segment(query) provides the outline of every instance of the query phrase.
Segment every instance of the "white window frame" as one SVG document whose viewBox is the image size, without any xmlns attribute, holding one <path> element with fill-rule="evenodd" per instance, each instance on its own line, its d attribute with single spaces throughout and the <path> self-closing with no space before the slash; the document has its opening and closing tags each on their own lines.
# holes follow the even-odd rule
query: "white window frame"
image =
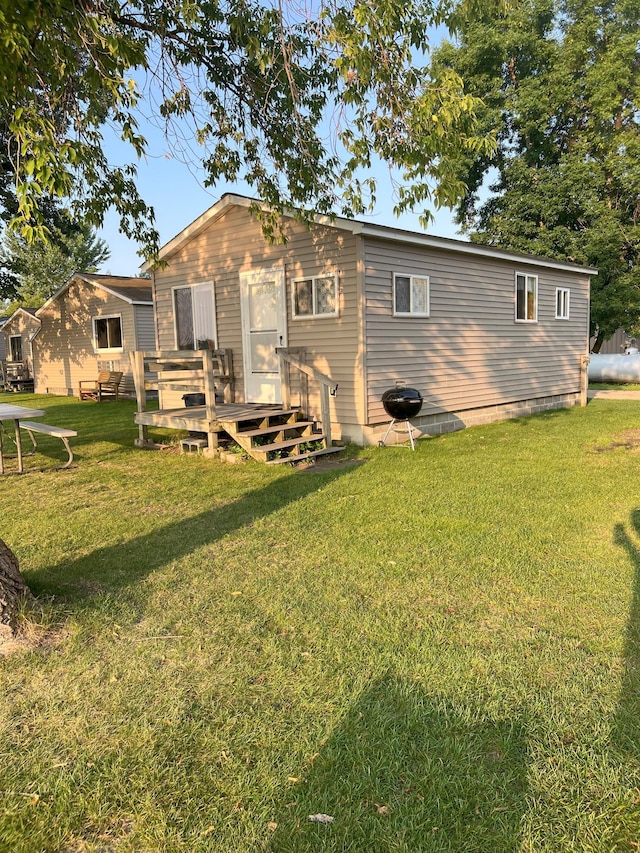
<svg viewBox="0 0 640 853">
<path fill-rule="evenodd" d="M 514 286 L 514 312 L 515 322 L 520 323 L 538 323 L 538 276 L 527 272 L 516 272 Z M 525 282 L 525 312 L 527 312 L 527 295 L 529 291 L 528 287 L 530 282 L 533 282 L 534 306 L 534 317 L 518 317 L 518 278 L 523 278 Z"/>
<path fill-rule="evenodd" d="M 424 274 L 414 273 L 394 273 L 393 278 L 392 306 L 393 310 L 393 316 L 397 317 L 430 318 L 430 276 Z M 407 312 L 400 312 L 396 310 L 396 294 L 397 280 L 401 278 L 404 279 L 409 279 L 409 286 L 410 310 Z M 426 282 L 426 312 L 413 310 L 413 293 L 414 281 L 419 280 Z"/>
<path fill-rule="evenodd" d="M 22 363 L 24 360 L 24 350 L 23 346 L 22 335 L 10 335 L 9 338 L 9 353 L 11 357 L 11 363 Z M 20 347 L 21 359 L 14 359 L 13 347 L 12 343 L 15 339 L 20 341 Z"/>
<path fill-rule="evenodd" d="M 570 289 L 565 287 L 557 287 L 555 294 L 555 319 L 564 320 L 570 320 Z M 559 297 L 561 297 L 561 301 L 559 301 Z"/>
<path fill-rule="evenodd" d="M 338 273 L 327 273 L 314 276 L 300 276 L 292 279 L 291 300 L 292 309 L 291 311 L 292 319 L 299 320 L 334 318 L 339 316 L 339 298 Z M 336 308 L 334 312 L 318 312 L 316 298 L 316 282 L 321 279 L 332 279 L 334 288 L 334 300 Z M 312 287 L 311 302 L 312 300 L 312 313 L 305 314 L 297 313 L 296 308 L 296 283 L 311 281 Z"/>
<path fill-rule="evenodd" d="M 178 337 L 178 328 L 175 295 L 176 291 L 181 290 L 193 290 L 200 287 L 209 287 L 212 295 L 213 333 L 214 348 L 218 349 L 217 313 L 215 284 L 214 280 L 208 280 L 186 285 L 177 285 L 171 288 L 171 307 L 173 319 L 174 339 L 176 351 L 180 349 Z M 197 334 L 195 311 L 195 301 L 192 293 L 192 306 L 194 337 L 194 346 L 197 346 L 196 332 Z"/>
<path fill-rule="evenodd" d="M 106 354 L 120 353 L 124 352 L 124 332 L 122 318 L 122 314 L 110 314 L 108 315 L 101 315 L 92 317 L 93 337 L 93 345 L 95 353 Z M 107 347 L 103 348 L 98 346 L 97 322 L 103 320 L 108 320 L 110 319 L 118 319 L 120 323 L 120 334 L 122 345 L 119 347 Z"/>
</svg>

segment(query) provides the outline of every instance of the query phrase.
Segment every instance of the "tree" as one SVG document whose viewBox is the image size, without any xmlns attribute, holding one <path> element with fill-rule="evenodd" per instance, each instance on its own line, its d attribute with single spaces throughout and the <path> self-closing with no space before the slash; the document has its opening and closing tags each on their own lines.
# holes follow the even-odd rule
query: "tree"
<svg viewBox="0 0 640 853">
<path fill-rule="evenodd" d="M 463 152 L 457 163 L 457 175 L 467 186 L 467 192 L 457 210 L 457 219 L 474 240 L 598 267 L 600 274 L 592 280 L 591 323 L 599 343 L 621 326 L 631 333 L 640 320 L 640 137 L 639 132 L 640 80 L 640 6 L 630 0 L 606 0 L 598 5 L 581 0 L 528 0 L 496 10 L 462 26 L 458 44 L 446 44 L 434 55 L 434 74 L 453 69 L 465 79 L 465 92 L 484 101 L 477 113 L 480 131 L 496 133 L 498 144 L 493 154 Z M 486 181 L 492 181 L 490 197 L 485 196 Z"/>
<path fill-rule="evenodd" d="M 0 224 L 5 228 L 18 213 L 18 201 L 15 191 L 15 178 L 12 161 L 9 154 L 11 147 L 11 137 L 5 115 L 0 105 Z M 70 217 L 61 200 L 55 197 L 43 195 L 40 200 L 39 211 L 41 224 L 45 227 L 50 239 L 56 243 L 58 236 L 67 236 L 77 232 L 77 225 Z M 0 310 L 3 301 L 16 298 L 19 281 L 15 274 L 0 262 Z"/>
<path fill-rule="evenodd" d="M 10 639 L 14 631 L 16 619 L 21 602 L 31 598 L 31 594 L 19 570 L 19 563 L 14 554 L 4 541 L 0 538 L 0 644 L 3 640 Z"/>
<path fill-rule="evenodd" d="M 488 153 L 493 140 L 475 131 L 475 99 L 464 92 L 459 77 L 448 68 L 429 80 L 420 65 L 429 49 L 428 26 L 447 20 L 446 5 L 424 0 L 372 0 L 325 0 L 310 18 L 294 2 L 264 3 L 252 0 L 136 0 L 125 2 L 113 0 L 53 0 L 45 5 L 17 0 L 4 0 L 0 8 L 0 109 L 9 130 L 7 161 L 14 181 L 17 214 L 12 221 L 27 238 L 43 233 L 42 205 L 50 197 L 70 197 L 74 216 L 99 227 L 108 207 L 119 211 L 121 231 L 141 242 L 147 257 L 158 248 L 152 212 L 137 192 L 135 162 L 122 166 L 110 165 L 104 152 L 104 133 L 114 132 L 131 145 L 134 156 L 143 157 L 148 144 L 140 131 L 140 116 L 145 113 L 161 123 L 168 137 L 173 133 L 199 144 L 208 182 L 246 180 L 272 209 L 272 216 L 262 215 L 265 233 L 273 234 L 278 212 L 289 206 L 307 212 L 360 213 L 375 196 L 375 181 L 358 175 L 370 168 L 372 157 L 381 157 L 402 172 L 405 184 L 399 193 L 397 212 L 420 205 L 454 203 L 465 189 L 451 168 L 449 155 L 463 152 Z"/>
<path fill-rule="evenodd" d="M 77 271 L 93 272 L 110 257 L 109 249 L 104 241 L 96 237 L 92 229 L 85 224 L 73 223 L 67 213 L 64 230 L 50 223 L 49 228 L 50 239 L 30 241 L 15 231 L 5 230 L 0 248 L 0 297 L 11 300 L 7 308 L 9 313 L 19 307 L 39 307 Z"/>
</svg>

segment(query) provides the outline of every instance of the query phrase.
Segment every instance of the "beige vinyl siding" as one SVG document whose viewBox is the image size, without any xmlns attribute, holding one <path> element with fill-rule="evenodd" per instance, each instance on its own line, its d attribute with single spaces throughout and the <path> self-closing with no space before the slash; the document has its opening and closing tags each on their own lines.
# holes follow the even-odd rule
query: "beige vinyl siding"
<svg viewBox="0 0 640 853">
<path fill-rule="evenodd" d="M 343 423 L 356 421 L 355 402 L 359 393 L 362 398 L 362 373 L 359 367 L 357 290 L 356 285 L 356 239 L 353 235 L 317 225 L 309 232 L 304 224 L 286 221 L 287 243 L 271 245 L 264 239 L 259 223 L 243 208 L 232 208 L 170 257 L 166 269 L 155 272 L 155 292 L 159 349 L 175 349 L 175 336 L 172 287 L 213 281 L 215 286 L 216 316 L 218 347 L 233 349 L 236 402 L 244 401 L 242 337 L 239 283 L 240 272 L 281 265 L 285 266 L 288 339 L 288 347 L 305 349 L 307 361 L 340 384 L 338 395 L 333 402 L 332 420 Z M 296 278 L 338 273 L 339 317 L 292 318 L 292 281 Z M 166 394 L 162 396 L 163 408 L 183 404 L 175 393 L 172 400 Z M 317 394 L 311 393 L 312 414 L 319 410 Z M 314 383 L 310 381 L 309 390 L 314 392 Z"/>
<path fill-rule="evenodd" d="M 404 245 L 392 245 L 368 238 L 365 242 L 365 273 L 368 423 L 374 424 L 389 420 L 380 401 L 383 392 L 399 381 L 419 389 L 425 398 L 422 414 L 471 409 L 545 396 L 575 393 L 580 390 L 580 356 L 587 351 L 588 321 L 588 276 L 541 267 L 519 266 L 517 261 L 502 261 Z M 394 273 L 424 275 L 430 277 L 430 317 L 393 317 L 392 284 Z M 515 272 L 538 275 L 538 323 L 515 322 Z M 555 320 L 555 288 L 566 287 L 571 291 L 570 320 Z"/>
<path fill-rule="evenodd" d="M 155 338 L 154 309 L 152 305 L 133 305 L 135 329 L 135 349 L 140 350 L 155 350 L 156 343 Z"/>
<path fill-rule="evenodd" d="M 24 311 L 20 311 L 3 325 L 2 336 L 6 350 L 6 356 L 7 364 L 11 364 L 11 356 L 10 337 L 21 337 L 22 359 L 22 364 L 26 366 L 31 376 L 34 376 L 34 366 L 32 356 L 32 348 L 30 342 L 30 338 L 38 329 L 40 324 L 36 318 Z"/>
<path fill-rule="evenodd" d="M 120 370 L 125 374 L 121 388 L 124 394 L 133 392 L 128 352 L 136 347 L 136 335 L 133 306 L 101 289 L 82 282 L 74 282 L 58 299 L 54 300 L 40 316 L 42 327 L 34 342 L 34 360 L 36 364 L 36 392 L 63 395 L 77 395 L 80 380 L 95 380 L 100 369 Z M 93 317 L 121 316 L 123 352 L 101 354 L 95 351 L 93 337 Z"/>
</svg>

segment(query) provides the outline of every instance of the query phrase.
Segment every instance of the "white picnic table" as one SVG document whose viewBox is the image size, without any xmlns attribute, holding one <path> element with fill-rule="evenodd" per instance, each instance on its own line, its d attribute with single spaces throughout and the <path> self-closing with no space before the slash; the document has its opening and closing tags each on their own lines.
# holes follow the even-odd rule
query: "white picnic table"
<svg viewBox="0 0 640 853">
<path fill-rule="evenodd" d="M 20 428 L 20 422 L 30 418 L 36 418 L 45 416 L 45 411 L 11 404 L 0 403 L 0 421 L 8 421 L 13 420 L 15 428 L 15 440 L 17 452 L 17 459 L 18 473 L 23 473 L 23 469 L 22 446 Z M 4 474 L 4 463 L 2 443 L 2 432 L 0 429 L 0 475 Z"/>
</svg>

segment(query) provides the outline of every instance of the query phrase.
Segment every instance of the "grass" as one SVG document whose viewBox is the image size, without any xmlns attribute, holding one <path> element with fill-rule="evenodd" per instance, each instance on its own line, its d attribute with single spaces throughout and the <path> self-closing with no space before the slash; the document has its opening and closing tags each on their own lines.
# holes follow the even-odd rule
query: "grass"
<svg viewBox="0 0 640 853">
<path fill-rule="evenodd" d="M 640 390 L 640 384 L 627 382 L 589 382 L 589 390 L 628 390 L 635 391 Z"/>
<path fill-rule="evenodd" d="M 0 661 L 0 851 L 15 853 L 203 853 L 207 851 L 438 851 L 486 853 L 637 850 L 640 839 L 640 512 L 637 487 L 640 458 L 638 402 L 595 400 L 587 407 L 492 425 L 419 442 L 416 452 L 395 448 L 348 449 L 345 462 L 302 471 L 254 464 L 227 466 L 195 456 L 135 450 L 132 403 L 80 404 L 69 399 L 15 395 L 10 400 L 45 408 L 47 422 L 76 428 L 76 468 L 0 480 L 1 535 L 15 551 L 42 608 L 24 623 L 39 642 Z M 42 436 L 43 454 L 27 464 L 51 464 L 60 443 Z M 332 816 L 331 824 L 308 820 L 319 813 Z"/>
</svg>

